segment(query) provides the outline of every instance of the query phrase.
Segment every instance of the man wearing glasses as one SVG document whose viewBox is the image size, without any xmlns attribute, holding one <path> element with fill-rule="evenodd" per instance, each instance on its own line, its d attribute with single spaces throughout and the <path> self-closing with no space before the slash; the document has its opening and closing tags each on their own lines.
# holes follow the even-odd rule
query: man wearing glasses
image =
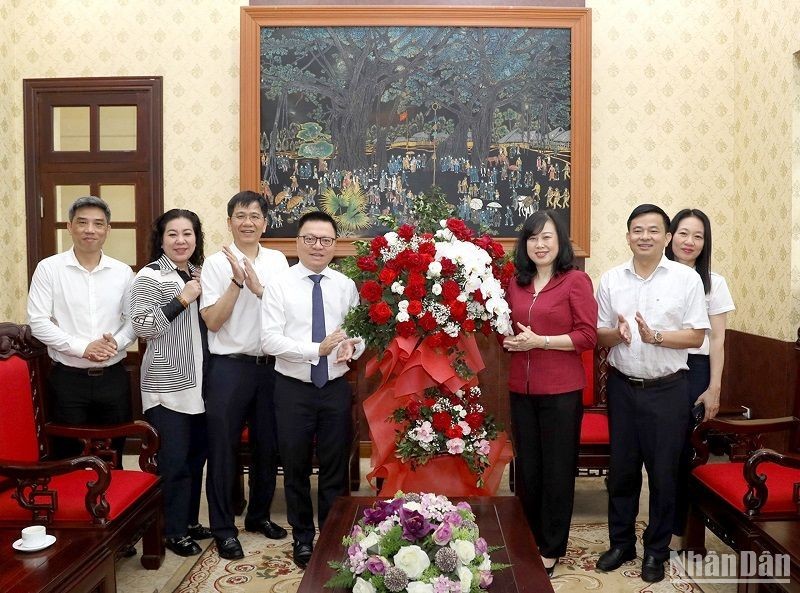
<svg viewBox="0 0 800 593">
<path fill-rule="evenodd" d="M 284 470 L 284 483 L 288 520 L 293 532 L 293 560 L 303 568 L 311 557 L 315 532 L 310 487 L 312 449 L 315 443 L 320 468 L 318 486 L 318 520 L 320 530 L 336 497 L 347 493 L 348 450 L 351 437 L 351 390 L 343 375 L 347 372 L 349 361 L 360 356 L 365 347 L 360 338 L 349 338 L 340 327 L 347 312 L 360 301 L 354 281 L 327 266 L 334 257 L 337 228 L 334 220 L 327 214 L 314 211 L 301 216 L 298 225 L 297 249 L 299 262 L 266 287 L 262 301 L 262 321 L 261 344 L 265 353 L 276 356 L 275 406 L 280 454 Z"/>
<path fill-rule="evenodd" d="M 231 198 L 227 204 L 228 226 L 234 242 L 207 258 L 201 274 L 201 315 L 207 326 L 210 357 L 206 374 L 205 399 L 209 441 L 209 459 L 206 486 L 211 530 L 222 558 L 237 559 L 244 557 L 234 522 L 233 491 L 237 465 L 236 455 L 245 421 L 249 427 L 250 442 L 253 452 L 249 480 L 249 501 L 245 523 L 245 530 L 260 532 L 270 539 L 281 539 L 287 535 L 287 531 L 270 520 L 270 508 L 276 485 L 277 451 L 275 416 L 273 400 L 274 378 L 274 359 L 262 355 L 260 341 L 261 298 L 265 288 L 280 273 L 288 269 L 288 262 L 281 252 L 262 247 L 259 241 L 266 228 L 267 203 L 261 194 L 251 191 L 242 191 Z"/>
</svg>

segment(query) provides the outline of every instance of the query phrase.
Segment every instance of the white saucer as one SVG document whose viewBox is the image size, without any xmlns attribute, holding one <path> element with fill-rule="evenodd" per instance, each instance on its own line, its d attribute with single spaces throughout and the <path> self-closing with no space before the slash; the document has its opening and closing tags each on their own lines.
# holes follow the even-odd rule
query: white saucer
<svg viewBox="0 0 800 593">
<path fill-rule="evenodd" d="M 25 552 L 33 552 L 42 550 L 52 545 L 56 541 L 56 537 L 47 533 L 43 543 L 37 546 L 31 547 L 24 546 L 21 538 L 13 542 L 12 546 L 15 550 Z"/>
</svg>

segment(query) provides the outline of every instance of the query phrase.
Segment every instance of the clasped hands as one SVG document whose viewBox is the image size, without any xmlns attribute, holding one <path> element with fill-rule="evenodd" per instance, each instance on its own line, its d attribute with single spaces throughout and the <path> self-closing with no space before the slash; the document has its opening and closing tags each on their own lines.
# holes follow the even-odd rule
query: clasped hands
<svg viewBox="0 0 800 593">
<path fill-rule="evenodd" d="M 252 264 L 248 258 L 244 257 L 241 262 L 237 258 L 228 246 L 223 246 L 222 251 L 230 263 L 233 277 L 235 281 L 246 286 L 254 294 L 260 298 L 264 289 Z"/>
<path fill-rule="evenodd" d="M 531 328 L 517 321 L 519 333 L 515 335 L 505 337 L 503 341 L 503 347 L 509 351 L 527 351 L 536 348 L 545 348 L 545 338 L 533 332 Z"/>
<path fill-rule="evenodd" d="M 118 347 L 116 342 L 111 333 L 104 333 L 102 337 L 89 343 L 83 354 L 83 358 L 95 362 L 103 362 L 115 356 L 118 352 Z"/>
<path fill-rule="evenodd" d="M 361 338 L 348 338 L 345 331 L 338 327 L 335 331 L 327 335 L 319 345 L 319 356 L 328 356 L 338 347 L 336 363 L 350 362 L 355 352 L 355 347 L 361 340 Z"/>
<path fill-rule="evenodd" d="M 647 324 L 640 312 L 636 311 L 635 318 L 637 324 L 640 337 L 643 343 L 654 344 L 655 342 L 655 334 Z M 618 314 L 618 330 L 623 343 L 627 345 L 631 345 L 632 335 L 630 325 L 623 315 Z"/>
</svg>

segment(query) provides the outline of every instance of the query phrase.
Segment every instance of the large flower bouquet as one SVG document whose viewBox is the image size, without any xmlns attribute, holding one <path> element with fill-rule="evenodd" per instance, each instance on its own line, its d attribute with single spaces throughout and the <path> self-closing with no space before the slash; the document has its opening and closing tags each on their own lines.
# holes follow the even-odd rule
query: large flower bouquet
<svg viewBox="0 0 800 593">
<path fill-rule="evenodd" d="M 415 227 L 407 224 L 367 242 L 357 242 L 355 264 L 347 266 L 346 273 L 360 284 L 362 303 L 348 313 L 343 326 L 349 335 L 358 335 L 364 339 L 366 346 L 382 352 L 396 335 L 407 338 L 417 336 L 433 348 L 455 346 L 461 334 L 480 331 L 488 335 L 493 331 L 506 335 L 511 333 L 510 309 L 504 298 L 506 286 L 514 274 L 513 264 L 505 254 L 503 246 L 487 234 L 477 238 L 461 219 L 450 218 L 434 233 L 419 233 Z"/>
<path fill-rule="evenodd" d="M 450 393 L 444 388 L 431 387 L 426 389 L 423 401 L 411 400 L 406 405 L 395 410 L 392 419 L 402 427 L 397 432 L 396 453 L 399 458 L 415 467 L 426 463 L 437 454 L 460 455 L 471 471 L 478 475 L 478 486 L 482 485 L 482 473 L 489 464 L 490 441 L 497 437 L 498 428 L 491 415 L 486 414 L 480 402 L 480 387 L 472 386 Z"/>
<path fill-rule="evenodd" d="M 352 588 L 354 593 L 476 593 L 489 587 L 493 580 L 492 570 L 499 570 L 510 565 L 491 563 L 490 552 L 499 548 L 490 546 L 480 536 L 470 504 L 463 502 L 454 504 L 444 496 L 432 494 L 398 494 L 394 499 L 377 501 L 342 541 L 347 550 L 347 558 L 342 562 L 331 562 L 330 566 L 338 573 L 326 583 L 326 587 Z"/>
</svg>

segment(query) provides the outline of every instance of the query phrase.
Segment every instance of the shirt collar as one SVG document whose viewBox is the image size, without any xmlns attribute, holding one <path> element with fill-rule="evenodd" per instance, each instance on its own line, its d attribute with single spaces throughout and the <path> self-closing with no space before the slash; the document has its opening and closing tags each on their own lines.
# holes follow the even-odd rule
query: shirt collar
<svg viewBox="0 0 800 593">
<path fill-rule="evenodd" d="M 167 275 L 174 272 L 178 272 L 178 269 L 175 263 L 164 254 L 157 261 L 157 262 L 162 276 Z M 197 268 L 191 262 L 187 262 L 188 272 L 190 276 Z"/>
<path fill-rule="evenodd" d="M 72 247 L 65 253 L 68 261 L 67 264 L 84 270 L 86 269 L 82 266 L 74 252 L 74 247 Z M 92 271 L 93 272 L 97 270 L 103 269 L 111 267 L 110 262 L 110 258 L 101 251 L 101 256 L 100 260 L 98 264 Z"/>
<path fill-rule="evenodd" d="M 297 272 L 300 277 L 307 277 L 311 275 L 316 275 L 317 273 L 305 267 L 302 263 L 298 262 L 296 265 Z M 323 276 L 329 276 L 329 267 L 325 266 L 327 267 L 318 273 Z"/>
<path fill-rule="evenodd" d="M 241 261 L 246 256 L 242 251 L 238 249 L 238 248 L 233 241 L 229 246 L 229 249 L 237 256 L 237 260 Z M 255 259 L 257 260 L 265 251 L 263 247 L 259 243 L 258 247 L 258 251 Z"/>
<path fill-rule="evenodd" d="M 654 275 L 659 268 L 667 269 L 669 260 L 663 253 L 662 256 L 651 277 Z M 624 268 L 636 277 L 640 277 L 635 272 L 633 257 L 624 264 Z"/>
</svg>

